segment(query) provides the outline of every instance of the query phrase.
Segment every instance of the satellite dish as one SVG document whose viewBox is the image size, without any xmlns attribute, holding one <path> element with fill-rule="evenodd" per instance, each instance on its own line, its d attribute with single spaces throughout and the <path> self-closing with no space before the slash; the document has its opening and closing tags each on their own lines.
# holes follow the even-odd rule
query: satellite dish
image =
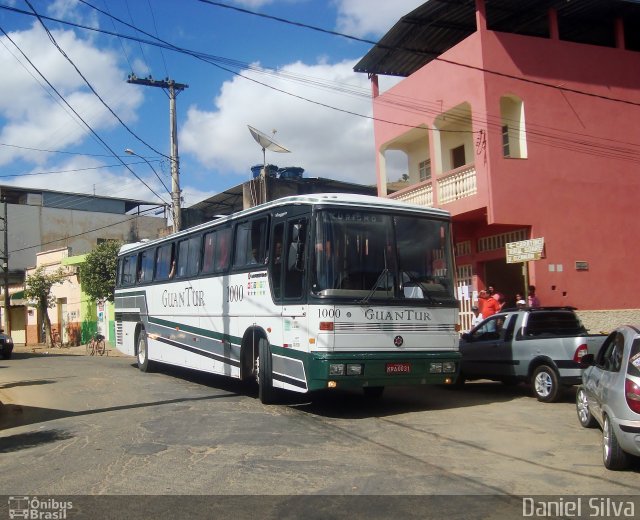
<svg viewBox="0 0 640 520">
<path fill-rule="evenodd" d="M 266 151 L 267 149 L 274 152 L 281 153 L 289 153 L 291 151 L 277 143 L 270 137 L 266 134 L 256 129 L 249 125 L 247 125 L 251 134 L 256 142 L 261 146 L 263 153 L 263 171 L 266 175 Z"/>
<path fill-rule="evenodd" d="M 254 128 L 249 125 L 247 125 L 251 134 L 256 142 L 261 146 L 263 150 L 269 150 L 274 152 L 283 153 L 290 153 L 290 150 L 282 146 L 277 143 L 270 137 L 264 133 Z"/>
</svg>

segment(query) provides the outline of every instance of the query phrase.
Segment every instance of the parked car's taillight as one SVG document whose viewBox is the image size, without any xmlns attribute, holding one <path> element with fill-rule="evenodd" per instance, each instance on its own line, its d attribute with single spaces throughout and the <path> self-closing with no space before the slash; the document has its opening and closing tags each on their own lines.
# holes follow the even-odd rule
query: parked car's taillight
<svg viewBox="0 0 640 520">
<path fill-rule="evenodd" d="M 586 344 L 581 344 L 576 350 L 574 354 L 573 360 L 576 362 L 580 362 L 581 358 L 588 353 L 588 349 Z"/>
<path fill-rule="evenodd" d="M 635 412 L 640 414 L 640 386 L 633 381 L 627 378 L 625 381 L 625 393 L 626 401 L 630 409 Z"/>
</svg>

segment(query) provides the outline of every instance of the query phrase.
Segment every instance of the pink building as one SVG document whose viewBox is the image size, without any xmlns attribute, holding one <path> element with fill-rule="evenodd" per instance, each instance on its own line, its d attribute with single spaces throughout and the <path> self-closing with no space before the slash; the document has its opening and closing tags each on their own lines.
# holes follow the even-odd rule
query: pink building
<svg viewBox="0 0 640 520">
<path fill-rule="evenodd" d="M 465 318 L 478 291 L 490 284 L 510 299 L 533 284 L 543 305 L 571 305 L 579 308 L 586 326 L 603 331 L 626 321 L 640 322 L 640 279 L 635 270 L 640 253 L 640 4 L 617 0 L 478 0 L 466 2 L 431 0 L 402 18 L 355 67 L 355 71 L 368 73 L 373 84 L 378 191 L 385 197 L 388 178 L 386 160 L 392 150 L 406 154 L 408 186 L 390 197 L 449 210 L 453 214 L 455 251 L 463 314 Z M 507 263 L 505 243 L 543 238 L 542 258 L 522 263 Z M 383 94 L 378 88 L 379 74 L 405 77 Z"/>
</svg>

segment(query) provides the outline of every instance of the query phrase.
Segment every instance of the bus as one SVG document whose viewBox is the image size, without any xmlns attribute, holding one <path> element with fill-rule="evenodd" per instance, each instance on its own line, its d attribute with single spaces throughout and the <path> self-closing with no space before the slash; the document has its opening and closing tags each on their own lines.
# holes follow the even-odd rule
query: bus
<svg viewBox="0 0 640 520">
<path fill-rule="evenodd" d="M 257 382 L 259 399 L 266 404 L 278 401 L 282 389 L 302 393 L 325 389 L 362 389 L 366 396 L 379 397 L 387 385 L 451 384 L 456 379 L 459 368 L 458 302 L 455 298 L 450 214 L 444 211 L 371 196 L 342 194 L 317 194 L 282 198 L 202 224 L 156 240 L 124 245 L 119 252 L 115 296 L 116 347 L 125 354 L 136 356 L 139 369 L 144 372 L 161 363 Z"/>
</svg>

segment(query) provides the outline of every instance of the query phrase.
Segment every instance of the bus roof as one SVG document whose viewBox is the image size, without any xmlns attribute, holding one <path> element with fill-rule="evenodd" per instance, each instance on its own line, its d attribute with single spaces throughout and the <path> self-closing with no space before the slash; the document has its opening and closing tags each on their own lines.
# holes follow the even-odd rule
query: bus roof
<svg viewBox="0 0 640 520">
<path fill-rule="evenodd" d="M 213 222 L 221 223 L 239 219 L 249 215 L 285 205 L 307 205 L 314 206 L 318 205 L 362 207 L 369 209 L 404 211 L 414 213 L 421 213 L 427 216 L 443 218 L 450 218 L 450 212 L 436 208 L 421 206 L 392 199 L 368 195 L 337 193 L 321 193 L 317 194 L 299 195 L 284 197 L 225 216 L 166 236 L 152 241 L 147 240 L 123 245 L 120 250 L 120 254 L 155 243 L 169 241 L 181 236 L 210 227 Z"/>
</svg>

